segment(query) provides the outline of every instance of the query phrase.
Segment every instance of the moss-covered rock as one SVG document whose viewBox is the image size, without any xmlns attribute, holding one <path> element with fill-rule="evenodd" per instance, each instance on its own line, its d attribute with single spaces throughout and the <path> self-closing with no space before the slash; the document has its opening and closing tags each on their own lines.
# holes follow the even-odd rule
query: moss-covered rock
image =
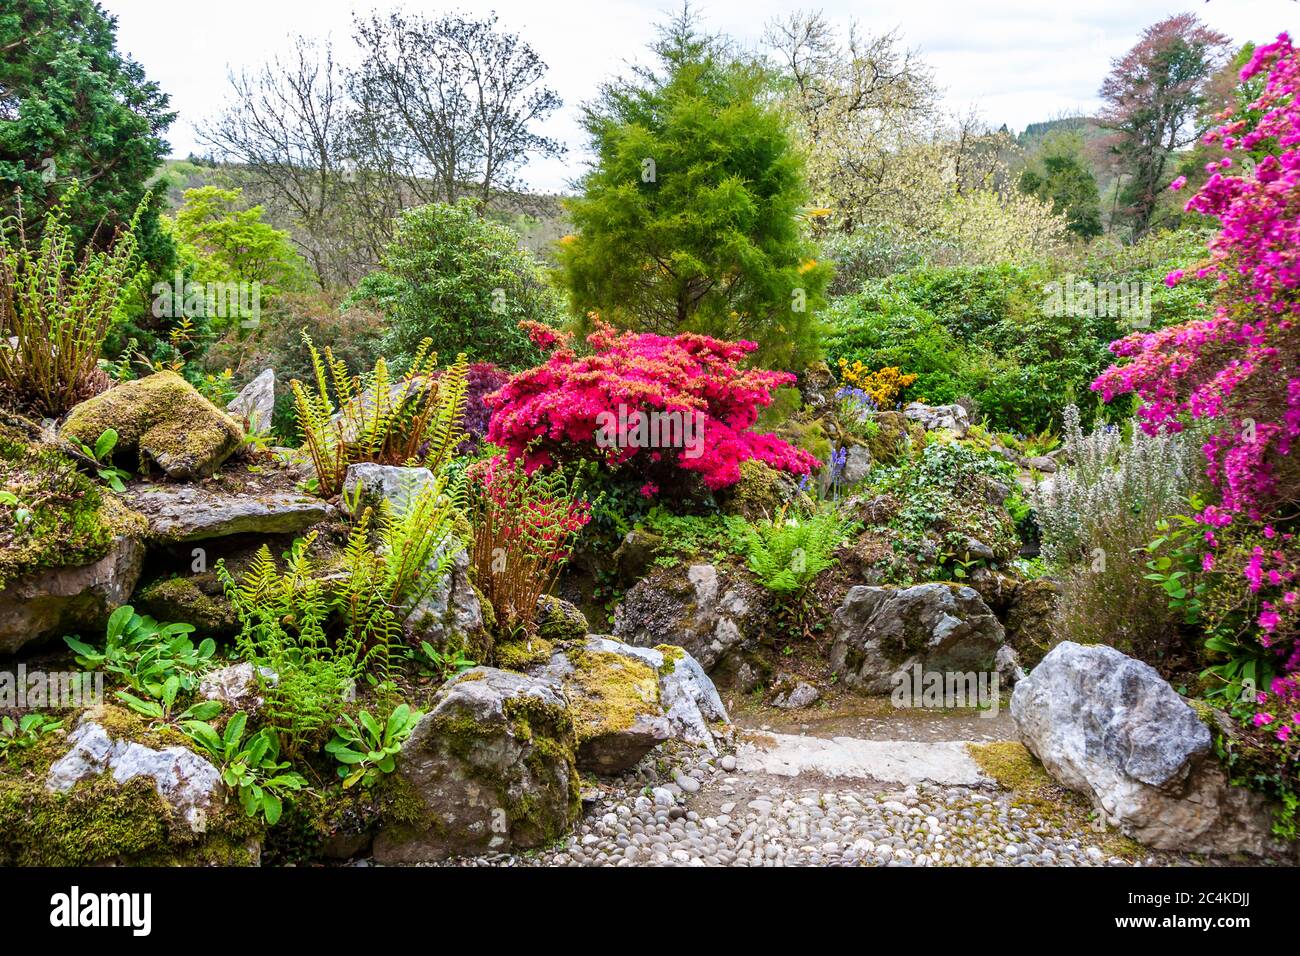
<svg viewBox="0 0 1300 956">
<path fill-rule="evenodd" d="M 135 454 L 137 468 L 153 462 L 171 479 L 187 480 L 212 475 L 241 444 L 243 435 L 240 425 L 197 392 L 195 388 L 174 372 L 160 372 L 132 382 L 125 382 L 74 407 L 61 429 L 62 434 L 92 446 L 104 431 L 111 428 L 119 434 L 114 458 Z"/>
<path fill-rule="evenodd" d="M 574 721 L 577 744 L 577 762 L 580 770 L 609 774 L 617 773 L 635 764 L 646 753 L 671 735 L 660 704 L 659 677 L 656 668 L 634 656 L 584 647 L 570 650 L 565 655 L 569 668 L 564 683 Z"/>
<path fill-rule="evenodd" d="M 383 863 L 407 863 L 439 860 L 451 855 L 534 847 L 558 840 L 570 830 L 580 811 L 579 777 L 574 758 L 575 739 L 573 722 L 561 689 L 552 681 L 480 666 L 450 681 L 439 692 L 429 710 L 403 746 L 395 771 L 383 781 L 384 820 L 374 846 L 375 859 Z"/>
<path fill-rule="evenodd" d="M 239 629 L 239 620 L 214 573 L 160 579 L 143 588 L 134 596 L 134 607 L 160 621 L 180 621 L 192 624 L 204 636 L 218 637 L 231 635 Z"/>
<path fill-rule="evenodd" d="M 877 428 L 874 434 L 867 439 L 867 445 L 874 461 L 882 465 L 893 465 L 905 454 L 909 441 L 908 421 L 901 413 L 892 411 L 881 411 L 875 417 Z"/>
<path fill-rule="evenodd" d="M 607 637 L 594 635 L 579 643 L 560 646 L 548 664 L 532 669 L 533 675 L 562 684 L 572 714 L 578 746 L 577 759 L 580 770 L 606 774 L 618 773 L 634 765 L 660 742 L 673 738 L 714 751 L 711 724 L 728 721 L 724 705 L 700 664 L 680 646 L 636 647 Z"/>
<path fill-rule="evenodd" d="M 1056 626 L 1061 608 L 1061 588 L 1058 582 L 1049 578 L 1021 582 L 1007 612 L 1006 623 L 1007 641 L 1014 647 L 1025 666 L 1031 668 L 1037 664 L 1056 642 Z"/>
<path fill-rule="evenodd" d="M 14 502 L 0 501 L 0 590 L 14 578 L 46 569 L 83 566 L 97 561 L 109 553 L 116 538 L 143 532 L 144 521 L 124 506 L 106 487 L 79 471 L 75 462 L 52 445 L 32 441 L 18 431 L 0 423 L 0 489 L 13 496 Z"/>
<path fill-rule="evenodd" d="M 226 803 L 218 776 L 207 803 L 187 802 L 178 797 L 185 774 L 167 769 L 201 763 L 201 758 L 189 754 L 189 763 L 167 761 L 166 755 L 180 749 L 175 732 L 150 731 L 141 719 L 119 707 L 104 707 L 87 715 L 74 735 L 50 735 L 34 747 L 0 763 L 0 865 L 81 866 L 110 863 L 141 865 L 256 865 L 259 861 L 261 828 L 234 803 Z M 111 743 L 107 749 L 94 744 L 91 738 Z"/>
<path fill-rule="evenodd" d="M 722 508 L 724 513 L 742 516 L 749 520 L 757 520 L 774 516 L 798 494 L 798 486 L 794 479 L 755 459 L 751 459 L 741 464 L 741 479 L 723 494 Z"/>
<path fill-rule="evenodd" d="M 536 665 L 545 663 L 550 660 L 554 650 L 554 644 L 537 636 L 507 642 L 495 648 L 496 663 L 502 669 L 524 672 Z"/>
<path fill-rule="evenodd" d="M 15 428 L 0 424 L 0 489 L 7 493 L 0 503 L 0 653 L 10 653 L 35 642 L 84 629 L 96 629 L 112 610 L 127 600 L 139 577 L 144 550 L 137 540 L 144 532 L 145 522 L 102 485 L 78 470 L 75 462 L 54 445 L 35 440 Z"/>
<path fill-rule="evenodd" d="M 588 621 L 580 609 L 570 602 L 551 595 L 541 595 L 538 601 L 536 622 L 538 635 L 545 641 L 582 640 L 589 631 Z"/>
</svg>

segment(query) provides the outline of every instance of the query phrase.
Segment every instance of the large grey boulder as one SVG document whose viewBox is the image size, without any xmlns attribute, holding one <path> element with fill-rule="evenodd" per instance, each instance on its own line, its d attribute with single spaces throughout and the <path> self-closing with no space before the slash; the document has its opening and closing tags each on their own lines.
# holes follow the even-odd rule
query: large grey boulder
<svg viewBox="0 0 1300 956">
<path fill-rule="evenodd" d="M 114 740 L 104 725 L 86 717 L 69 737 L 70 750 L 50 766 L 44 787 L 51 792 L 67 792 L 83 779 L 108 773 L 116 784 L 124 784 L 138 777 L 149 778 L 159 796 L 179 821 L 183 820 L 196 834 L 205 830 L 208 816 L 225 798 L 225 789 L 219 769 L 186 747 L 174 746 L 156 749 L 125 739 Z"/>
<path fill-rule="evenodd" d="M 530 673 L 562 684 L 574 718 L 579 769 L 608 774 L 618 773 L 634 765 L 659 743 L 675 738 L 717 753 L 711 724 L 728 721 L 726 710 L 715 688 L 697 661 L 679 647 L 639 648 L 608 637 L 593 635 L 580 642 L 570 642 L 559 647 L 547 663 L 533 668 Z"/>
<path fill-rule="evenodd" d="M 1011 713 L 1023 743 L 1062 785 L 1088 796 L 1122 832 L 1155 848 L 1199 852 L 1264 854 L 1280 849 L 1271 836 L 1269 806 L 1261 794 L 1231 786 L 1212 751 L 1212 732 L 1183 698 L 1151 667 L 1107 646 L 1063 642 L 1055 647 L 1013 691 Z"/>
<path fill-rule="evenodd" d="M 997 654 L 1005 639 L 1002 626 L 974 588 L 946 583 L 931 583 L 905 587 L 852 586 L 832 618 L 830 664 L 846 685 L 872 695 L 890 692 L 895 685 L 894 674 L 921 666 L 923 672 L 991 672 L 997 669 Z"/>
<path fill-rule="evenodd" d="M 0 654 L 11 654 L 29 644 L 79 631 L 91 631 L 100 628 L 112 611 L 126 603 L 140 578 L 145 548 L 134 538 L 123 536 L 113 539 L 105 556 L 88 565 L 40 570 L 10 581 L 0 592 Z"/>
<path fill-rule="evenodd" d="M 187 542 L 246 534 L 295 534 L 334 515 L 334 508 L 319 498 L 292 492 L 226 493 L 203 486 L 143 484 L 130 488 L 123 497 L 127 504 L 146 518 L 151 539 L 168 542 Z"/>
<path fill-rule="evenodd" d="M 569 832 L 580 811 L 578 771 L 574 763 L 574 732 L 567 702 L 560 686 L 550 680 L 479 666 L 452 680 L 437 693 L 431 706 L 402 747 L 389 785 L 402 795 L 374 841 L 374 857 L 380 863 L 434 862 L 453 855 L 536 847 L 554 841 Z"/>
<path fill-rule="evenodd" d="M 269 432 L 272 424 L 275 402 L 275 369 L 268 368 L 250 381 L 225 408 L 237 420 L 244 422 L 250 431 L 261 434 Z"/>
<path fill-rule="evenodd" d="M 632 645 L 650 647 L 663 644 L 680 646 L 707 671 L 711 671 L 731 652 L 757 636 L 766 622 L 764 594 L 758 586 L 741 577 L 726 578 L 712 563 L 658 569 L 629 589 L 615 612 L 614 635 Z"/>
</svg>

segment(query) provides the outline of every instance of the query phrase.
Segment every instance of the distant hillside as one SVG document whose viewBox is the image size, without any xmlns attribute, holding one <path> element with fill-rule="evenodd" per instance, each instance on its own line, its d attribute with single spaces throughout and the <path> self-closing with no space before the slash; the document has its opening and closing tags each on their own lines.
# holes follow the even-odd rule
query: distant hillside
<svg viewBox="0 0 1300 956">
<path fill-rule="evenodd" d="M 553 195 L 518 193 L 501 195 L 492 205 L 491 215 L 510 224 L 520 234 L 520 245 L 540 256 L 549 258 L 554 243 L 568 232 L 568 222 L 561 205 L 562 197 Z M 228 187 L 239 185 L 241 167 L 214 164 L 192 157 L 187 159 L 167 159 L 153 180 L 154 189 L 163 186 L 168 209 L 173 211 L 182 204 L 184 191 L 208 185 Z"/>
</svg>

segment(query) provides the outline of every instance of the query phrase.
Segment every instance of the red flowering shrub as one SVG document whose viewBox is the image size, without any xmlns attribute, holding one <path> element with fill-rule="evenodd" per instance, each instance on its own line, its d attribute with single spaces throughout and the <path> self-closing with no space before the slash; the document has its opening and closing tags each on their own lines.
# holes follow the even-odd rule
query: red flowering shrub
<svg viewBox="0 0 1300 956">
<path fill-rule="evenodd" d="M 570 555 L 575 536 L 590 520 L 590 504 L 577 497 L 572 483 L 560 471 L 526 473 L 521 461 L 506 462 L 500 455 L 474 463 L 468 471 L 468 496 L 474 537 L 471 558 L 478 587 L 494 608 L 499 631 L 505 635 L 532 629 L 538 598 L 549 590 Z"/>
<path fill-rule="evenodd" d="M 760 409 L 771 402 L 771 390 L 795 381 L 793 374 L 741 367 L 744 358 L 757 347 L 752 342 L 727 342 L 688 332 L 671 337 L 617 331 L 600 323 L 586 339 L 593 352 L 579 357 L 566 338 L 546 328 L 529 329 L 535 343 L 555 349 L 545 364 L 513 376 L 507 384 L 485 400 L 493 410 L 487 440 L 507 448 L 512 458 L 523 458 L 528 469 L 581 458 L 603 458 L 612 466 L 632 464 L 647 481 L 645 494 L 657 492 L 657 482 L 685 472 L 696 474 L 713 491 L 738 482 L 741 463 L 755 458 L 779 470 L 802 475 L 819 466 L 816 458 L 771 435 L 751 432 Z"/>
</svg>

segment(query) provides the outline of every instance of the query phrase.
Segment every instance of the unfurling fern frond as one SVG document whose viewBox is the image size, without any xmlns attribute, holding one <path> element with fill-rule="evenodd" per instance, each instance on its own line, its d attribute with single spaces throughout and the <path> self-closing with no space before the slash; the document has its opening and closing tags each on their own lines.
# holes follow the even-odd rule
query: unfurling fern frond
<svg viewBox="0 0 1300 956">
<path fill-rule="evenodd" d="M 410 369 L 401 380 L 395 382 L 382 356 L 372 370 L 353 377 L 327 346 L 323 360 L 304 329 L 303 338 L 311 355 L 316 387 L 292 380 L 295 413 L 323 495 L 330 498 L 340 491 L 349 465 L 363 461 L 391 465 L 424 464 L 434 470 L 451 457 L 464 436 L 461 426 L 466 394 L 468 366 L 464 354 L 449 368 L 440 372 L 428 338 L 422 342 Z M 329 396 L 331 383 L 337 400 L 337 408 Z"/>
</svg>

